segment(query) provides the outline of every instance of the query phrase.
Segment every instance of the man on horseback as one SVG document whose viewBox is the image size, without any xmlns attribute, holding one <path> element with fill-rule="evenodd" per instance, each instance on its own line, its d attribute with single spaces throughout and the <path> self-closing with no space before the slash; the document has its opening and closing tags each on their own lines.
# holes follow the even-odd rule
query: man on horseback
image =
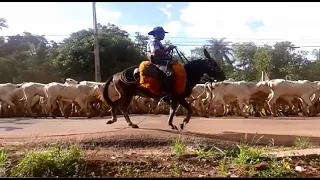
<svg viewBox="0 0 320 180">
<path fill-rule="evenodd" d="M 154 64 L 162 71 L 166 74 L 166 77 L 163 83 L 164 87 L 163 90 L 166 95 L 164 98 L 168 100 L 169 100 L 172 92 L 173 74 L 172 63 L 174 63 L 172 58 L 173 57 L 168 54 L 177 46 L 172 45 L 165 47 L 160 41 L 164 39 L 166 31 L 161 27 L 155 27 L 153 30 L 148 33 L 148 35 L 152 35 L 154 39 L 151 39 L 147 45 L 147 56 L 150 62 Z"/>
</svg>

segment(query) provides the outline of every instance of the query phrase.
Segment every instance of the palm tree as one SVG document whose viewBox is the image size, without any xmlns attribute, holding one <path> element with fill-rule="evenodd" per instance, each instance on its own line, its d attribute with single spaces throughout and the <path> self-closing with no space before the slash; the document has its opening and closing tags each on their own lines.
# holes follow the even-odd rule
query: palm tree
<svg viewBox="0 0 320 180">
<path fill-rule="evenodd" d="M 229 44 L 230 42 L 225 41 L 226 38 L 217 39 L 213 38 L 212 39 L 207 41 L 210 43 L 210 47 L 209 50 L 211 51 L 212 55 L 212 56 L 217 62 L 220 66 L 222 68 L 225 60 L 228 64 L 232 65 L 234 61 L 234 57 L 233 53 L 234 51 L 230 46 Z M 232 59 L 229 58 L 231 57 Z"/>
</svg>

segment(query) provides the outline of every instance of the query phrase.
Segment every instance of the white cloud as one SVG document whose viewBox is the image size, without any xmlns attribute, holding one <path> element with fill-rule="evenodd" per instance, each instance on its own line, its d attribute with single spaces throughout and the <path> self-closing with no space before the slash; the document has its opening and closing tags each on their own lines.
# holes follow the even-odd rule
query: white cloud
<svg viewBox="0 0 320 180">
<path fill-rule="evenodd" d="M 220 38 L 225 37 L 229 40 L 234 42 L 249 41 L 255 42 L 258 44 L 262 44 L 267 43 L 271 45 L 282 40 L 287 40 L 302 48 L 299 50 L 308 50 L 309 52 L 318 47 L 303 47 L 306 46 L 320 46 L 320 25 L 317 23 L 319 18 L 318 11 L 320 8 L 320 3 L 304 2 L 251 2 L 243 2 L 239 3 L 233 2 L 214 2 L 200 3 L 192 2 L 185 8 L 181 10 L 180 20 L 187 24 L 184 28 L 185 32 L 188 37 L 209 37 Z M 260 21 L 265 25 L 254 30 L 249 27 L 249 20 Z"/>
<path fill-rule="evenodd" d="M 320 40 L 320 25 L 317 23 L 319 18 L 318 11 L 320 8 L 320 3 L 296 3 L 292 2 L 288 3 L 279 2 L 275 3 L 261 2 L 254 3 L 244 2 L 239 3 L 231 2 L 198 3 L 192 2 L 185 9 L 181 10 L 181 14 L 180 19 L 189 25 L 185 28 L 186 34 L 190 37 L 216 37 L 218 38 L 225 37 L 229 39 L 242 38 L 246 41 L 256 39 L 260 42 L 264 41 L 263 39 L 282 39 L 291 41 L 301 46 L 306 44 L 306 39 L 316 39 Z M 253 31 L 248 25 L 248 20 L 256 20 L 264 22 L 264 26 L 259 28 L 257 31 Z"/>
<path fill-rule="evenodd" d="M 1 3 L 1 7 L 0 16 L 8 20 L 9 28 L 4 28 L 1 32 L 0 30 L 0 35 L 13 35 L 27 31 L 35 34 L 50 35 L 69 35 L 70 33 L 78 31 L 78 30 L 93 27 L 92 7 L 92 3 L 67 3 L 69 2 L 61 3 L 56 3 L 42 2 L 34 3 L 30 2 L 26 3 L 16 2 L 18 3 Z M 121 12 L 108 11 L 103 9 L 99 7 L 99 3 L 96 4 L 97 16 L 97 20 L 99 23 L 106 24 L 109 22 L 113 23 L 122 16 Z M 59 41 L 63 39 L 68 36 L 48 36 L 49 39 L 55 40 Z"/>
<path fill-rule="evenodd" d="M 171 16 L 171 12 L 168 10 L 164 8 L 159 8 L 169 19 Z"/>
<path fill-rule="evenodd" d="M 165 30 L 165 31 L 169 32 L 169 33 L 171 37 L 176 37 L 180 32 L 181 34 L 182 27 L 182 23 L 178 21 L 172 21 L 169 23 L 164 25 L 163 27 Z"/>
<path fill-rule="evenodd" d="M 132 35 L 134 35 L 135 32 L 140 32 L 140 33 L 145 35 L 155 27 L 151 26 L 143 26 L 124 24 L 126 25 L 120 25 L 121 29 L 125 30 Z"/>
<path fill-rule="evenodd" d="M 159 10 L 160 10 L 169 18 L 171 18 L 172 15 L 170 11 L 169 10 L 171 7 L 172 9 L 172 4 L 166 4 L 165 8 L 159 8 Z"/>
<path fill-rule="evenodd" d="M 102 24 L 113 23 L 123 15 L 121 12 L 113 11 L 109 11 L 104 9 L 100 7 L 96 7 L 97 21 Z"/>
</svg>

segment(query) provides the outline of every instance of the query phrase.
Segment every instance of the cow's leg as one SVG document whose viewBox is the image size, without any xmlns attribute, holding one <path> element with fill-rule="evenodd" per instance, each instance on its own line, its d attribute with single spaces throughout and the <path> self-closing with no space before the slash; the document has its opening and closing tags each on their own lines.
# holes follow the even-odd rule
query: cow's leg
<svg viewBox="0 0 320 180">
<path fill-rule="evenodd" d="M 50 116 L 55 119 L 56 117 L 53 113 L 53 111 L 57 108 L 56 101 L 56 97 L 48 97 L 47 100 L 46 107 Z"/>
<path fill-rule="evenodd" d="M 63 111 L 63 115 L 66 119 L 70 116 L 71 112 L 70 113 L 66 113 L 67 108 L 71 108 L 72 111 L 72 103 L 68 102 L 64 102 L 64 104 L 62 108 L 63 109 L 60 109 L 62 113 Z"/>
<path fill-rule="evenodd" d="M 80 107 L 81 107 L 80 112 L 84 112 L 86 114 L 87 118 L 91 118 L 91 111 L 90 113 L 88 109 L 88 105 L 87 101 L 85 101 L 81 98 L 77 98 L 76 97 L 75 102 L 77 102 Z"/>
<path fill-rule="evenodd" d="M 253 109 L 254 117 L 261 117 L 261 115 L 259 111 L 260 109 L 259 110 L 257 102 L 253 102 L 252 105 L 253 105 Z"/>
<path fill-rule="evenodd" d="M 278 116 L 276 112 L 275 113 L 275 108 L 273 106 L 277 99 L 278 99 L 280 95 L 271 90 L 271 94 L 269 99 L 268 101 L 268 105 L 271 111 L 271 114 L 275 117 L 277 117 Z"/>
<path fill-rule="evenodd" d="M 65 117 L 65 108 L 68 104 L 68 103 L 61 100 L 58 100 L 58 107 L 60 111 L 61 115 Z"/>
<path fill-rule="evenodd" d="M 33 93 L 28 93 L 24 91 L 24 96 L 26 103 L 26 107 L 29 114 L 34 118 L 38 117 L 37 116 L 33 111 L 32 109 L 33 99 L 35 96 Z"/>
<path fill-rule="evenodd" d="M 39 104 L 40 98 L 39 99 L 37 98 L 33 98 L 37 96 L 33 96 L 32 100 L 31 98 L 31 103 L 29 105 L 31 110 L 38 102 Z M 29 112 L 33 118 L 37 118 L 38 116 L 36 112 L 35 114 L 32 110 Z"/>
<path fill-rule="evenodd" d="M 93 115 L 94 117 L 94 110 L 91 102 L 87 102 L 86 104 L 87 114 L 89 114 L 88 116 L 90 119 Z"/>
<path fill-rule="evenodd" d="M 307 116 L 310 116 L 310 109 L 308 109 L 312 106 L 312 102 L 311 102 L 309 97 L 311 97 L 307 94 L 302 95 L 301 97 L 307 106 L 307 108 L 304 108 L 304 110 Z"/>
<path fill-rule="evenodd" d="M 240 99 L 239 98 L 238 103 L 240 109 L 241 115 L 245 117 L 246 118 L 248 118 L 248 116 L 249 112 L 248 114 L 249 105 L 248 101 L 244 99 L 245 100 Z"/>
</svg>

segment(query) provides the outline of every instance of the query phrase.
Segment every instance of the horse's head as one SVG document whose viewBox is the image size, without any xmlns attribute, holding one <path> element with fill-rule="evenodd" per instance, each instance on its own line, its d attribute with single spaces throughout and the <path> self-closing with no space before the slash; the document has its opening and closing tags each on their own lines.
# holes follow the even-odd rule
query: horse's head
<svg viewBox="0 0 320 180">
<path fill-rule="evenodd" d="M 204 61 L 206 62 L 204 67 L 206 72 L 209 76 L 213 77 L 218 81 L 224 81 L 226 78 L 224 71 L 221 68 L 213 58 L 211 57 L 206 49 L 204 49 L 204 53 L 205 57 Z"/>
</svg>

